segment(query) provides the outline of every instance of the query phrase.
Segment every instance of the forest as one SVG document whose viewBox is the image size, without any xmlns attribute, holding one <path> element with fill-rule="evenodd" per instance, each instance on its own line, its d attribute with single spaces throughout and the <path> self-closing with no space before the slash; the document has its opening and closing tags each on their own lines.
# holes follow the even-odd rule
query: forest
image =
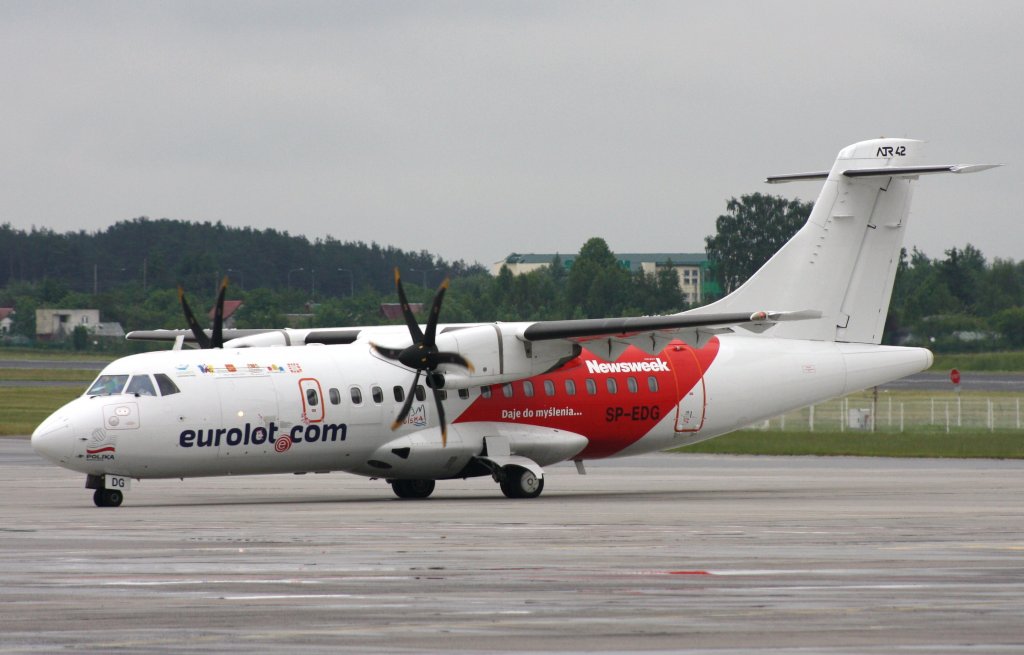
<svg viewBox="0 0 1024 655">
<path fill-rule="evenodd" d="M 115 224 L 103 231 L 59 233 L 45 229 L 18 230 L 7 224 L 0 225 L 0 307 L 14 307 L 13 324 L 3 343 L 24 345 L 34 340 L 36 307 L 99 308 L 103 321 L 117 321 L 126 329 L 185 328 L 176 292 L 181 284 L 197 311 L 211 306 L 221 278 L 230 277 L 229 299 L 243 300 L 236 327 L 319 327 L 387 323 L 379 310 L 382 303 L 397 302 L 392 271 L 399 267 L 411 302 L 429 302 L 444 277 L 452 279 L 441 319 L 446 322 L 535 320 L 672 313 L 686 309 L 674 269 L 663 268 L 654 276 L 626 271 L 602 238 L 586 238 L 569 269 L 560 263 L 517 277 L 505 269 L 495 277 L 478 264 L 446 260 L 426 252 L 409 252 L 373 243 L 347 242 L 330 238 L 312 240 L 285 232 L 143 217 Z M 901 254 L 884 342 L 925 346 L 941 352 L 982 351 L 1024 347 L 1024 262 L 1000 259 L 988 261 L 980 251 L 969 244 L 947 249 L 942 257 L 931 258 L 913 248 Z M 729 290 L 741 283 L 804 223 L 812 204 L 760 193 L 730 199 L 705 245 L 716 287 Z M 96 342 L 87 347 L 126 350 L 132 345 Z"/>
</svg>

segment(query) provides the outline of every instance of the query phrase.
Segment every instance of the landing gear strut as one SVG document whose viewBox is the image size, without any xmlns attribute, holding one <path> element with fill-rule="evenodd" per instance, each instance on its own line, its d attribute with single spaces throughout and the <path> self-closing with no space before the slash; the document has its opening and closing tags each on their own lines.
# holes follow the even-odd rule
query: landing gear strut
<svg viewBox="0 0 1024 655">
<path fill-rule="evenodd" d="M 424 499 L 430 496 L 435 489 L 435 480 L 423 479 L 425 480 L 395 480 L 391 481 L 391 485 L 394 492 L 399 498 L 406 499 Z"/>
<path fill-rule="evenodd" d="M 507 498 L 536 498 L 542 493 L 544 486 L 544 481 L 542 477 L 538 477 L 533 471 L 519 466 L 510 465 L 502 468 L 499 483 L 502 491 Z"/>
</svg>

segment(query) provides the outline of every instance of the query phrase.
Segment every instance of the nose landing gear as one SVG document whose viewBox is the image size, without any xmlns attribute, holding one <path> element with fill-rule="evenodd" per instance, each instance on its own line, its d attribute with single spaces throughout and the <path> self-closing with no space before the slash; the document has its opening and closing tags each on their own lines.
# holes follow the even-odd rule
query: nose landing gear
<svg viewBox="0 0 1024 655">
<path fill-rule="evenodd" d="M 114 476 L 86 475 L 86 479 L 85 488 L 94 490 L 93 498 L 94 504 L 98 507 L 119 507 L 123 503 L 124 497 L 124 493 L 123 489 L 127 489 L 128 485 L 127 477 Z M 108 477 L 116 484 L 122 487 L 122 489 L 114 488 L 108 488 L 106 483 Z"/>
<path fill-rule="evenodd" d="M 95 489 L 93 496 L 94 503 L 98 507 L 117 507 L 122 504 L 124 496 L 120 490 L 112 489 Z"/>
</svg>

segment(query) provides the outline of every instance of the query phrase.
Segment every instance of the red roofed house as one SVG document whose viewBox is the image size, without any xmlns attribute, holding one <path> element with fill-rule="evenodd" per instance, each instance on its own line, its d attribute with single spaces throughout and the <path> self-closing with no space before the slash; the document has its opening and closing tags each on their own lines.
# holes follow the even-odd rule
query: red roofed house
<svg viewBox="0 0 1024 655">
<path fill-rule="evenodd" d="M 223 325 L 224 329 L 234 329 L 235 325 L 234 315 L 243 305 L 243 301 L 235 300 L 225 300 L 224 305 Z M 211 325 L 214 318 L 216 307 L 209 309 L 208 315 Z"/>
<path fill-rule="evenodd" d="M 15 314 L 14 308 L 10 307 L 0 307 L 0 335 L 10 334 L 13 321 L 12 315 Z"/>
<path fill-rule="evenodd" d="M 380 306 L 380 310 L 383 316 L 390 320 L 397 320 L 403 317 L 400 303 L 382 303 Z M 422 311 L 423 303 L 409 303 L 409 307 L 413 314 L 418 314 Z"/>
</svg>

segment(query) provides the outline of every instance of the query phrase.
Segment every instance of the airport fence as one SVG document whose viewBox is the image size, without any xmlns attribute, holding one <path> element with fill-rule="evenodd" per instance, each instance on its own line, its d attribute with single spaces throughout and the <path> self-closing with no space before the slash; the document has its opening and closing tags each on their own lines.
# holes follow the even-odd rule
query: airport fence
<svg viewBox="0 0 1024 655">
<path fill-rule="evenodd" d="M 877 432 L 888 433 L 928 431 L 936 432 L 1021 430 L 1024 423 L 1022 396 L 938 393 L 932 395 L 891 393 L 869 390 L 793 411 L 753 425 L 751 428 L 769 431 L 849 432 Z"/>
</svg>

